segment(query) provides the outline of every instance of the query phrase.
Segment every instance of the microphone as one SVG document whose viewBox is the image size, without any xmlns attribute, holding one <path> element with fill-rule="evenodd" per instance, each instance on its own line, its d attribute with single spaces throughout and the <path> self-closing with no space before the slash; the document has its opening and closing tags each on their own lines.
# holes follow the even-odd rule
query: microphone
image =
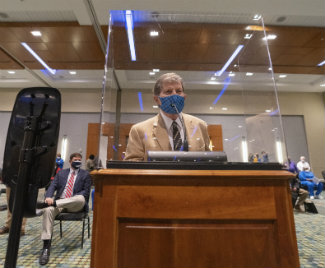
<svg viewBox="0 0 325 268">
<path fill-rule="evenodd" d="M 182 125 L 184 137 L 184 139 L 181 149 L 181 151 L 188 151 L 188 143 L 186 133 L 185 125 L 183 120 L 175 104 L 173 103 L 172 102 L 171 107 L 173 107 L 178 115 L 178 116 L 180 119 Z"/>
</svg>

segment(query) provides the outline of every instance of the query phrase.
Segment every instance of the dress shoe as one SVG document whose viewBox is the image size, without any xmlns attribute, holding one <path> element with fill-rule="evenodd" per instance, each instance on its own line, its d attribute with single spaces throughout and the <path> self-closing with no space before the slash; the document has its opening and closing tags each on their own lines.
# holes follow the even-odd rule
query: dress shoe
<svg viewBox="0 0 325 268">
<path fill-rule="evenodd" d="M 9 228 L 6 226 L 4 226 L 0 228 L 0 235 L 3 234 L 9 233 Z"/>
<path fill-rule="evenodd" d="M 48 248 L 43 248 L 39 260 L 40 265 L 46 265 L 49 261 L 50 253 L 50 249 Z"/>
</svg>

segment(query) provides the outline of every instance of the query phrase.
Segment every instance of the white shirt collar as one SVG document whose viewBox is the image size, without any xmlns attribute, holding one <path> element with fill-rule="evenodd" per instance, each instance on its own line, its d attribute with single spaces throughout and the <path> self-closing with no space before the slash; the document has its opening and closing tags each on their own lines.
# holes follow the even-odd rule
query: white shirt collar
<svg viewBox="0 0 325 268">
<path fill-rule="evenodd" d="M 77 175 L 79 171 L 79 169 L 77 169 L 75 170 L 70 167 L 70 171 L 69 174 L 71 174 L 74 170 L 75 174 L 76 175 Z"/>
<path fill-rule="evenodd" d="M 172 124 L 174 120 L 171 119 L 167 116 L 166 116 L 161 110 L 160 113 L 163 119 L 167 130 L 169 130 L 170 129 Z M 175 120 L 178 125 L 178 126 L 181 130 L 183 128 L 182 125 L 182 124 L 179 117 Z M 182 114 L 179 115 L 182 116 Z"/>
</svg>

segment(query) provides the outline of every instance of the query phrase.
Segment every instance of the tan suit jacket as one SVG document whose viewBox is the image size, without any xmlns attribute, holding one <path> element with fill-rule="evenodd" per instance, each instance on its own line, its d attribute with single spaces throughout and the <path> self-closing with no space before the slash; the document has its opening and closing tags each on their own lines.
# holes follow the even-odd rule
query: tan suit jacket
<svg viewBox="0 0 325 268">
<path fill-rule="evenodd" d="M 124 160 L 139 161 L 147 161 L 147 151 L 171 151 L 172 149 L 169 141 L 168 134 L 163 118 L 160 113 L 154 117 L 140 123 L 133 125 L 130 131 L 128 143 Z M 189 151 L 210 151 L 209 146 L 210 142 L 207 129 L 207 124 L 202 120 L 193 116 L 182 113 L 189 147 Z"/>
</svg>

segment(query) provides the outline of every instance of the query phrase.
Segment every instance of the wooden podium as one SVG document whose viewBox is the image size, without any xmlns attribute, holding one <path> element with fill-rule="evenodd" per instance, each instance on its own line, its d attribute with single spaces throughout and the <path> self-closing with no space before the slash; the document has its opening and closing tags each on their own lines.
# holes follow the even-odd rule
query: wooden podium
<svg viewBox="0 0 325 268">
<path fill-rule="evenodd" d="M 296 268 L 300 267 L 288 179 L 292 178 L 292 174 L 286 171 L 228 170 L 156 170 L 122 169 L 108 169 L 92 172 L 95 182 L 95 191 L 91 261 L 91 267 L 101 268 L 126 267 L 174 267 L 180 268 L 205 267 L 268 268 L 279 267 Z"/>
</svg>

